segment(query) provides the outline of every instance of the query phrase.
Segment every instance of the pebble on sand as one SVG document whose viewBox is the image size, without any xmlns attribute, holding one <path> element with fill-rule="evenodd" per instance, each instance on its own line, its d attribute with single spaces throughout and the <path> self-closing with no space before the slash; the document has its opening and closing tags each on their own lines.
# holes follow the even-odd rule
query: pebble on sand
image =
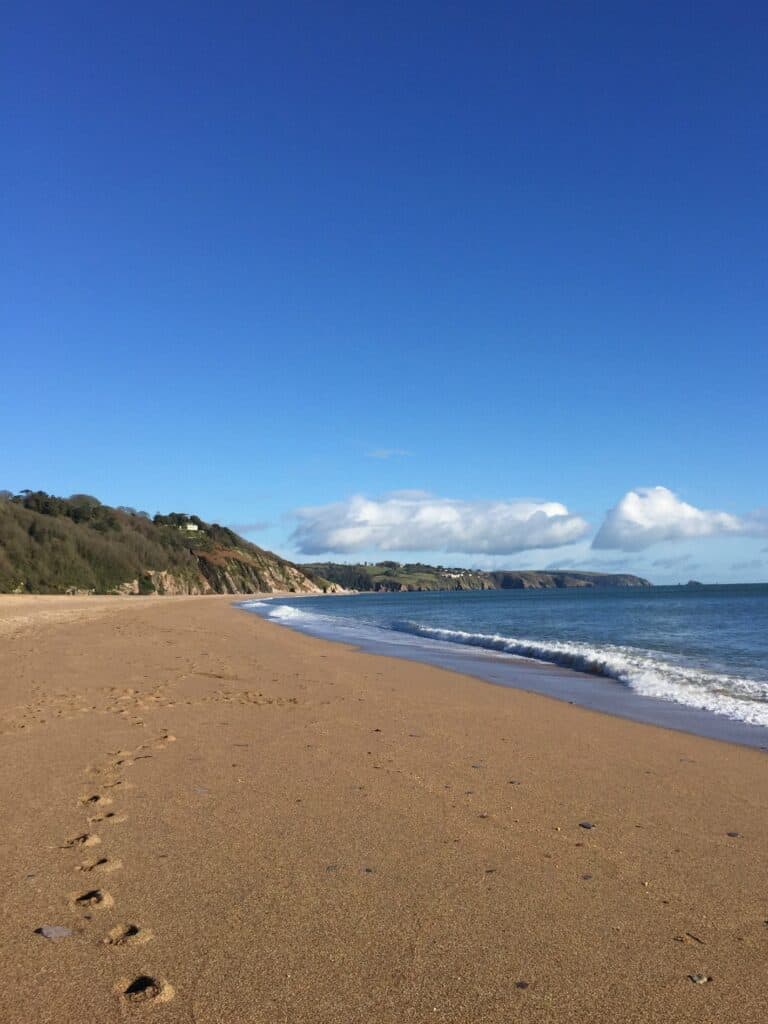
<svg viewBox="0 0 768 1024">
<path fill-rule="evenodd" d="M 579 821 L 579 827 L 589 830 L 597 827 L 592 823 L 588 821 Z"/>
<path fill-rule="evenodd" d="M 44 925 L 35 929 L 35 933 L 40 935 L 49 940 L 56 941 L 72 936 L 73 932 L 70 928 L 64 926 L 54 925 Z"/>
</svg>

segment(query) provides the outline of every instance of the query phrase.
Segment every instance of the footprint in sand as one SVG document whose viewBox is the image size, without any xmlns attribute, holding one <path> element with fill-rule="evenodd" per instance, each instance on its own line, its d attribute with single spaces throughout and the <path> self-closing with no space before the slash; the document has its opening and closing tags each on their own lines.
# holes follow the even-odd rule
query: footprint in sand
<svg viewBox="0 0 768 1024">
<path fill-rule="evenodd" d="M 169 1001 L 176 995 L 173 988 L 166 980 L 143 974 L 131 980 L 125 979 L 117 985 L 117 990 L 121 998 L 131 1005 L 140 1006 L 153 1003 L 164 1003 Z"/>
<path fill-rule="evenodd" d="M 83 847 L 92 847 L 101 843 L 100 837 L 92 833 L 85 832 L 74 836 L 67 840 L 62 848 L 69 849 Z"/>
<path fill-rule="evenodd" d="M 123 865 L 121 860 L 106 857 L 102 857 L 97 859 L 83 862 L 73 870 L 80 872 L 102 872 L 106 873 L 121 869 Z"/>
<path fill-rule="evenodd" d="M 142 945 L 150 941 L 154 938 L 154 934 L 150 929 L 144 928 L 134 924 L 119 924 L 110 931 L 103 941 L 106 945 L 118 947 Z"/>
<path fill-rule="evenodd" d="M 114 898 L 107 892 L 100 889 L 94 889 L 79 893 L 75 893 L 70 896 L 70 905 L 73 909 L 78 910 L 108 909 L 114 905 Z"/>
<path fill-rule="evenodd" d="M 108 812 L 102 815 L 100 814 L 88 818 L 88 823 L 93 824 L 104 823 L 114 825 L 124 823 L 127 819 L 127 815 L 123 814 L 118 814 L 114 812 Z"/>
<path fill-rule="evenodd" d="M 96 793 L 83 796 L 78 800 L 81 805 L 92 807 L 97 807 L 106 806 L 113 803 L 112 797 Z"/>
</svg>

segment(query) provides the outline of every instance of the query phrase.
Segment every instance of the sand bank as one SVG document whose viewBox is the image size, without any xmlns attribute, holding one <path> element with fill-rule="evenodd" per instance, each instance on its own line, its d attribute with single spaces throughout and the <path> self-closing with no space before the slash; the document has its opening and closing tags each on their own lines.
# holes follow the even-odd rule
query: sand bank
<svg viewBox="0 0 768 1024">
<path fill-rule="evenodd" d="M 765 1019 L 768 936 L 764 853 L 768 836 L 766 758 L 764 753 L 613 718 L 542 697 L 485 684 L 428 666 L 369 655 L 285 630 L 232 608 L 230 598 L 64 600 L 0 606 L 0 621 L 17 621 L 0 636 L 0 784 L 4 817 L 0 949 L 0 1021 L 103 1022 L 138 1020 L 206 1022 L 487 1022 L 761 1021 Z M 48 938 L 35 930 L 49 925 L 72 933 Z"/>
</svg>

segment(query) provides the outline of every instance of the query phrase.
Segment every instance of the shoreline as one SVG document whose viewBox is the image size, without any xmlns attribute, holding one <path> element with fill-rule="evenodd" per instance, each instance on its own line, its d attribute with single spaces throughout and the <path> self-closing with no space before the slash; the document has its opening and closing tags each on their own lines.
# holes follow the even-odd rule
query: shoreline
<svg viewBox="0 0 768 1024">
<path fill-rule="evenodd" d="M 470 676 L 485 683 L 539 695 L 626 720 L 768 751 L 768 727 L 743 722 L 711 711 L 637 693 L 618 680 L 536 659 L 528 659 L 480 648 L 393 633 L 391 637 L 366 637 L 364 630 L 357 639 L 352 631 L 346 636 L 341 629 L 324 629 L 316 625 L 269 619 L 247 605 L 316 595 L 266 595 L 235 601 L 235 607 L 287 629 L 335 643 L 343 643 L 369 655 L 383 655 L 421 663 Z"/>
<path fill-rule="evenodd" d="M 165 1024 L 272 1022 L 496 1024 L 578 1024 L 735 1021 L 756 1024 L 764 1018 L 765 907 L 763 852 L 768 842 L 768 796 L 762 752 L 625 720 L 415 662 L 360 652 L 241 614 L 229 595 L 143 602 L 75 621 L 38 621 L 0 641 L 0 794 L 6 814 L 1 877 L 0 983 L 5 994 L 2 1020 L 112 1024 L 149 1015 Z M 138 1002 L 130 987 L 143 978 L 153 980 Z M 50 941 L 38 929 L 62 927 L 70 934 Z"/>
</svg>

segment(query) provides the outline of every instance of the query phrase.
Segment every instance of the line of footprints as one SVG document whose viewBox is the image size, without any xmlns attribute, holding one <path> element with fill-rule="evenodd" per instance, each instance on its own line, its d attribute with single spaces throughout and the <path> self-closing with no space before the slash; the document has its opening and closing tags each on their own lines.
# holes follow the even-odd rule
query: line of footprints
<svg viewBox="0 0 768 1024">
<path fill-rule="evenodd" d="M 165 729 L 153 743 L 142 744 L 133 752 L 122 750 L 109 753 L 115 759 L 105 766 L 92 766 L 85 771 L 90 775 L 103 778 L 97 792 L 90 792 L 80 798 L 80 803 L 87 815 L 87 829 L 71 836 L 65 843 L 62 849 L 76 851 L 86 857 L 73 869 L 87 881 L 80 891 L 71 894 L 68 903 L 71 910 L 81 915 L 81 921 L 91 922 L 94 914 L 115 907 L 114 898 L 106 889 L 91 883 L 122 868 L 122 862 L 110 856 L 104 851 L 101 837 L 95 830 L 118 826 L 127 820 L 127 816 L 112 809 L 115 795 L 132 786 L 121 777 L 124 770 L 139 760 L 153 757 L 149 750 L 161 750 L 176 739 Z M 145 974 L 130 978 L 121 978 L 115 989 L 120 999 L 131 1005 L 169 1002 L 174 996 L 174 988 L 164 979 Z M 117 949 L 140 946 L 152 940 L 154 936 L 151 930 L 134 923 L 120 923 L 111 929 L 102 940 L 104 944 Z"/>
</svg>

